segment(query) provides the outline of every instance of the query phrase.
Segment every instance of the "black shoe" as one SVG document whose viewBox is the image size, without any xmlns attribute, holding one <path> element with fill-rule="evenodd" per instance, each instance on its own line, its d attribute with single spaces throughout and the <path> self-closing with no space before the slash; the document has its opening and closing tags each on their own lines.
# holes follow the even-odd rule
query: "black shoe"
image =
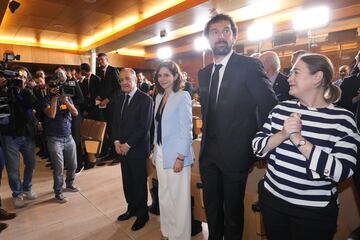
<svg viewBox="0 0 360 240">
<path fill-rule="evenodd" d="M 147 215 L 144 217 L 137 217 L 137 218 L 131 228 L 132 231 L 136 231 L 139 230 L 144 227 L 146 223 L 149 219 L 149 216 Z"/>
<path fill-rule="evenodd" d="M 0 220 L 8 220 L 12 219 L 16 217 L 16 213 L 10 213 L 1 208 L 0 209 Z"/>
<path fill-rule="evenodd" d="M 133 216 L 134 216 L 133 212 L 129 210 L 126 211 L 126 212 L 120 215 L 117 219 L 119 221 L 123 221 L 127 220 Z"/>
<path fill-rule="evenodd" d="M 95 164 L 90 162 L 85 162 L 84 166 L 84 170 L 85 170 L 89 169 L 94 168 Z"/>
<path fill-rule="evenodd" d="M 77 166 L 77 170 L 76 168 L 75 174 L 79 174 L 84 170 L 84 166 L 79 166 L 78 168 Z"/>
<path fill-rule="evenodd" d="M 0 223 L 0 232 L 1 232 L 8 227 L 8 224 L 4 223 Z"/>
<path fill-rule="evenodd" d="M 202 226 L 200 221 L 194 220 L 192 221 L 191 232 L 191 236 L 194 236 L 201 232 L 202 232 Z"/>
<path fill-rule="evenodd" d="M 100 161 L 103 162 L 110 161 L 116 158 L 116 155 L 108 155 L 102 158 L 100 158 Z"/>
<path fill-rule="evenodd" d="M 116 158 L 112 160 L 109 164 L 110 165 L 115 165 L 120 163 L 120 159 Z"/>
<path fill-rule="evenodd" d="M 155 215 L 160 215 L 160 211 L 158 203 L 154 203 L 154 201 L 149 207 L 149 212 Z"/>
</svg>

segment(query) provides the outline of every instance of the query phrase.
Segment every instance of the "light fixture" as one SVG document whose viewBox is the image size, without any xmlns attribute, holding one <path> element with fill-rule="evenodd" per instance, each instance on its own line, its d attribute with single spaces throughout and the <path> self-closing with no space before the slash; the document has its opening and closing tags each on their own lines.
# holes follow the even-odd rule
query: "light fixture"
<svg viewBox="0 0 360 240">
<path fill-rule="evenodd" d="M 306 10 L 302 9 L 296 12 L 293 18 L 293 26 L 294 30 L 299 31 L 310 30 L 316 28 L 322 27 L 328 24 L 330 12 L 328 7 L 324 6 L 320 6 L 318 7 L 314 7 Z"/>
<path fill-rule="evenodd" d="M 8 6 L 11 12 L 12 13 L 13 13 L 19 8 L 21 4 L 18 2 L 14 0 L 12 0 L 9 4 Z"/>
<path fill-rule="evenodd" d="M 255 22 L 255 23 L 248 27 L 247 34 L 248 40 L 253 41 L 257 41 L 269 38 L 272 36 L 273 32 L 273 26 L 271 22 L 261 21 L 257 22 Z"/>
<path fill-rule="evenodd" d="M 194 40 L 194 47 L 196 51 L 204 51 L 211 48 L 210 47 L 208 40 L 204 37 L 199 37 Z"/>
<path fill-rule="evenodd" d="M 169 47 L 164 47 L 159 49 L 158 49 L 157 53 L 157 57 L 160 59 L 170 59 L 172 56 L 172 49 Z"/>
</svg>

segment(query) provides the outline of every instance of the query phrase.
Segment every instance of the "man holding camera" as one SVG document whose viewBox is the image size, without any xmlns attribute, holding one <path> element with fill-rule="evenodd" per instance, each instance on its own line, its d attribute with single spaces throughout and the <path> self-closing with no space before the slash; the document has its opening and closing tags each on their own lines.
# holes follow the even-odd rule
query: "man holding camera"
<svg viewBox="0 0 360 240">
<path fill-rule="evenodd" d="M 47 84 L 50 94 L 44 98 L 42 108 L 45 114 L 44 123 L 45 132 L 47 136 L 47 142 L 51 161 L 52 161 L 53 170 L 55 199 L 60 203 L 64 203 L 68 201 L 66 197 L 63 194 L 63 179 L 64 161 L 67 167 L 66 186 L 66 190 L 72 192 L 78 192 L 80 188 L 74 187 L 75 171 L 77 167 L 76 156 L 76 146 L 73 138 L 71 134 L 72 117 L 75 117 L 79 114 L 70 97 L 64 96 L 60 91 L 57 81 L 51 80 L 47 82 Z M 58 75 L 67 76 L 64 70 L 60 69 Z"/>
<path fill-rule="evenodd" d="M 10 114 L 8 124 L 2 126 L 2 145 L 5 152 L 5 163 L 8 174 L 9 184 L 12 191 L 13 201 L 16 208 L 25 207 L 24 197 L 29 200 L 33 200 L 37 198 L 37 194 L 32 191 L 32 177 L 35 166 L 35 155 L 34 151 L 35 145 L 34 140 L 37 121 L 33 114 L 33 106 L 36 100 L 36 99 L 31 90 L 25 88 L 26 81 L 31 78 L 30 74 L 25 67 L 19 67 L 16 72 L 18 72 L 20 76 L 7 80 L 7 85 L 3 90 L 6 95 L 7 101 L 9 105 L 9 110 Z M 23 182 L 21 182 L 20 175 L 20 153 L 22 154 L 25 167 L 24 170 L 24 177 Z"/>
</svg>

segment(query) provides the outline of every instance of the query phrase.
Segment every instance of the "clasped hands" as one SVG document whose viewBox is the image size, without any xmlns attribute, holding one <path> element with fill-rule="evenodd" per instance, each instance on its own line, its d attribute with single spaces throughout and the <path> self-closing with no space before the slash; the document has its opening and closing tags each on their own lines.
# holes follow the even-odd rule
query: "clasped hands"
<svg viewBox="0 0 360 240">
<path fill-rule="evenodd" d="M 118 143 L 113 144 L 115 145 L 115 149 L 116 153 L 123 156 L 127 155 L 127 154 L 129 150 L 129 148 L 127 144 L 125 142 L 124 144 Z"/>
<path fill-rule="evenodd" d="M 284 139 L 284 140 L 289 139 L 292 141 L 297 136 L 301 135 L 302 126 L 301 115 L 300 113 L 292 113 L 289 118 L 287 118 L 284 122 L 283 129 L 282 127 L 281 133 Z"/>
</svg>

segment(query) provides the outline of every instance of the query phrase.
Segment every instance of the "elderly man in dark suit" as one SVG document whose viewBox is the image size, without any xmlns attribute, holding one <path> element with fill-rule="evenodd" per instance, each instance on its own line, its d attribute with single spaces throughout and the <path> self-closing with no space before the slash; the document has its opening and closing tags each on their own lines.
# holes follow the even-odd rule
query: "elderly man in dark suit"
<svg viewBox="0 0 360 240">
<path fill-rule="evenodd" d="M 203 121 L 203 134 L 200 153 L 200 171 L 203 185 L 204 201 L 209 231 L 209 239 L 241 239 L 243 230 L 244 197 L 248 173 L 255 159 L 252 152 L 251 142 L 258 128 L 266 119 L 270 111 L 277 103 L 276 97 L 259 60 L 235 54 L 232 50 L 237 34 L 237 28 L 231 17 L 222 13 L 212 18 L 205 27 L 204 34 L 208 39 L 213 53 L 214 62 L 199 71 L 198 75 Z"/>
<path fill-rule="evenodd" d="M 114 67 L 109 64 L 108 56 L 104 53 L 98 53 L 98 59 L 100 66 L 98 70 L 96 75 L 101 78 L 101 82 L 100 87 L 98 93 L 99 94 L 96 98 L 96 103 L 98 107 L 100 118 L 99 116 L 99 120 L 106 121 L 108 125 L 107 130 L 107 134 L 104 141 L 100 158 L 104 161 L 114 159 L 115 157 L 115 152 L 111 145 L 111 141 L 112 137 L 110 129 L 111 129 L 111 115 L 112 115 L 110 111 L 111 107 L 111 98 L 117 94 L 120 90 L 119 81 L 119 73 L 118 69 Z"/>
<path fill-rule="evenodd" d="M 119 95 L 114 98 L 113 111 L 113 125 L 112 123 L 115 151 L 120 156 L 123 185 L 124 192 L 128 207 L 127 211 L 118 217 L 118 221 L 123 221 L 129 219 L 132 215 L 137 217 L 131 229 L 134 231 L 141 229 L 149 219 L 147 205 L 147 169 L 146 171 L 147 158 L 150 152 L 150 129 L 153 113 L 153 100 L 147 95 L 136 87 L 136 74 L 134 70 L 129 68 L 121 69 L 120 76 L 120 83 L 123 94 Z"/>
<path fill-rule="evenodd" d="M 289 89 L 290 89 L 288 81 L 287 82 L 288 77 L 280 72 L 281 64 L 280 66 L 280 61 L 279 57 L 276 52 L 272 51 L 266 51 L 260 55 L 259 59 L 262 63 L 263 64 L 266 75 L 268 78 L 279 101 L 284 101 L 289 100 L 294 98 L 289 94 Z"/>
</svg>

